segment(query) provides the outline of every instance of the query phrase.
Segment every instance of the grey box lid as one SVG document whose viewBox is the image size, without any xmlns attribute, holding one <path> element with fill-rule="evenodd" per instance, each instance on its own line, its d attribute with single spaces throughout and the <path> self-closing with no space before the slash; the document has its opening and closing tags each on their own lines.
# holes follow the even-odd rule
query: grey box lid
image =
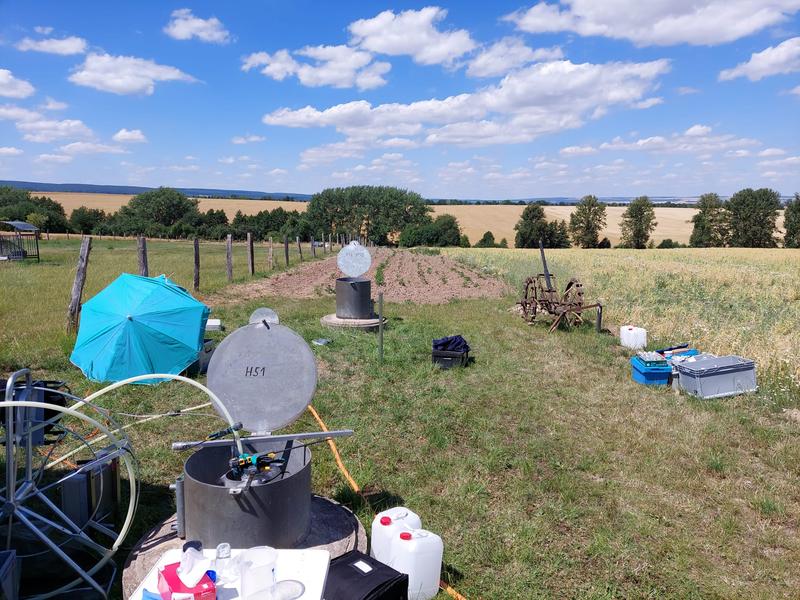
<svg viewBox="0 0 800 600">
<path fill-rule="evenodd" d="M 712 374 L 717 372 L 736 371 L 754 368 L 755 364 L 754 361 L 735 355 L 727 355 L 729 356 L 709 357 L 694 361 L 686 361 L 674 364 L 679 372 L 694 375 L 701 375 Z"/>
</svg>

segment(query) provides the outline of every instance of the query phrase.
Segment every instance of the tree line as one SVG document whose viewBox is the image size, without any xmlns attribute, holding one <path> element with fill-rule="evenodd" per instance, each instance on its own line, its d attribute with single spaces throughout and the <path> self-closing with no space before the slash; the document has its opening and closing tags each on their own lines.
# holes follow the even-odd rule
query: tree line
<svg viewBox="0 0 800 600">
<path fill-rule="evenodd" d="M 354 237 L 362 237 L 380 245 L 397 244 L 404 246 L 470 246 L 470 240 L 461 232 L 457 219 L 451 215 L 432 216 L 432 209 L 421 196 L 413 191 L 386 186 L 353 186 L 341 188 L 328 188 L 312 196 L 305 212 L 288 211 L 280 207 L 250 215 L 238 211 L 231 221 L 222 209 L 200 211 L 198 201 L 175 189 L 163 187 L 138 194 L 113 214 L 84 206 L 74 209 L 68 219 L 62 206 L 51 198 L 32 196 L 27 190 L 0 186 L 0 220 L 22 220 L 32 223 L 44 231 L 127 236 L 143 235 L 156 238 L 180 238 L 223 239 L 228 235 L 241 240 L 249 233 L 257 240 L 283 236 L 309 241 L 333 233 L 344 233 Z M 699 198 L 689 245 L 695 247 L 800 247 L 800 193 L 785 205 L 784 220 L 785 234 L 781 240 L 776 224 L 781 204 L 778 192 L 765 188 L 755 190 L 748 188 L 737 192 L 725 202 L 715 193 L 704 194 Z M 599 237 L 607 224 L 606 205 L 589 194 L 581 199 L 567 220 L 546 220 L 543 201 L 527 204 L 515 228 L 515 246 L 521 248 L 537 247 L 540 239 L 548 248 L 611 248 L 610 240 Z M 657 225 L 653 203 L 644 195 L 630 202 L 622 215 L 620 247 L 635 248 L 655 247 L 651 236 Z M 487 231 L 474 247 L 508 247 L 505 238 L 497 243 L 492 232 Z M 664 239 L 657 247 L 668 248 L 681 245 Z"/>
<path fill-rule="evenodd" d="M 696 213 L 691 220 L 693 228 L 689 243 L 690 247 L 750 247 L 772 248 L 781 245 L 788 248 L 800 248 L 800 193 L 785 205 L 784 220 L 785 234 L 780 238 L 777 222 L 779 212 L 782 207 L 779 192 L 766 188 L 756 189 L 746 188 L 735 193 L 725 202 L 715 193 L 703 194 L 698 200 Z M 608 238 L 599 238 L 606 225 L 606 206 L 592 194 L 582 198 L 568 220 L 547 221 L 541 204 L 527 205 L 516 227 L 515 246 L 523 248 L 537 247 L 540 239 L 547 248 L 567 248 L 573 245 L 583 248 L 611 248 Z M 640 196 L 630 202 L 622 215 L 620 248 L 639 248 L 655 247 L 651 236 L 657 225 L 654 206 L 647 196 Z M 678 243 L 665 238 L 657 247 L 662 248 L 681 247 Z"/>
</svg>

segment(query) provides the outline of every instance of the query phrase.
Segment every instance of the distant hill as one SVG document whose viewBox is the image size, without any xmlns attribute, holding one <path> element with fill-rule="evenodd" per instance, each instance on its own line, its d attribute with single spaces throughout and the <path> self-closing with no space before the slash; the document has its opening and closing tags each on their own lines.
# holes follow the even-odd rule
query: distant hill
<svg viewBox="0 0 800 600">
<path fill-rule="evenodd" d="M 155 188 L 137 186 L 103 185 L 68 183 L 50 183 L 4 180 L 0 180 L 0 186 L 5 186 L 42 192 L 98 193 L 103 194 L 120 194 L 133 195 L 145 192 Z M 307 201 L 312 197 L 307 194 L 301 194 L 289 192 L 266 192 L 247 190 L 233 190 L 201 188 L 175 188 L 187 195 L 197 197 L 230 198 L 241 198 L 257 200 L 270 199 L 301 201 Z"/>
</svg>

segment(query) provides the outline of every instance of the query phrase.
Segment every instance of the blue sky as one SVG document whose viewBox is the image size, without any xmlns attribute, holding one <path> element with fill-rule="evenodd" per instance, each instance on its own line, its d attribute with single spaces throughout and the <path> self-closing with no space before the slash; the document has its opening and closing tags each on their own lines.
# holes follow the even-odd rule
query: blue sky
<svg viewBox="0 0 800 600">
<path fill-rule="evenodd" d="M 429 197 L 482 198 L 600 195 L 696 195 L 710 190 L 727 195 L 743 187 L 772 187 L 787 195 L 800 189 L 800 0 L 635 0 L 597 1 L 401 3 L 246 0 L 235 2 L 31 2 L 0 0 L 0 178 L 54 182 L 212 187 L 312 193 L 330 185 L 387 184 L 411 188 Z"/>
</svg>

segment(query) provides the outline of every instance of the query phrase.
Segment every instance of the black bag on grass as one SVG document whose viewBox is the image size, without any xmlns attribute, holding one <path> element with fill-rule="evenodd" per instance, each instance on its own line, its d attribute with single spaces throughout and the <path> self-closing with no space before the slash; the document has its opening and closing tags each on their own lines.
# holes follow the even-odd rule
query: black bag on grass
<svg viewBox="0 0 800 600">
<path fill-rule="evenodd" d="M 323 596 L 324 600 L 408 600 L 408 576 L 399 572 L 379 561 L 358 551 L 351 551 L 331 561 Z"/>
</svg>

